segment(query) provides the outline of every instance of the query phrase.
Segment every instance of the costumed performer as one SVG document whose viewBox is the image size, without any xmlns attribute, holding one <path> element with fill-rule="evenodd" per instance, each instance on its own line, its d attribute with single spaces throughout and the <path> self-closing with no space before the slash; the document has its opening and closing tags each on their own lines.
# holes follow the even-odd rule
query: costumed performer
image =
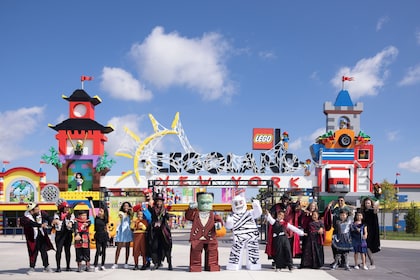
<svg viewBox="0 0 420 280">
<path fill-rule="evenodd" d="M 201 264 L 202 258 L 202 251 L 204 250 L 205 254 L 204 261 L 205 259 L 204 269 L 207 271 L 220 271 L 220 267 L 218 261 L 218 242 L 216 236 L 216 228 L 221 228 L 223 225 L 223 221 L 221 217 L 215 214 L 213 210 L 214 194 L 207 192 L 199 192 L 197 195 L 197 204 L 191 203 L 185 214 L 185 218 L 190 221 L 192 221 L 192 226 L 190 234 L 190 263 L 189 272 L 201 272 L 202 268 Z"/>
<path fill-rule="evenodd" d="M 234 197 L 231 202 L 233 214 L 231 214 L 227 217 L 225 227 L 232 230 L 233 236 L 233 243 L 231 249 L 228 263 L 226 267 L 227 270 L 239 270 L 242 265 L 242 257 L 245 250 L 247 250 L 246 254 L 247 258 L 246 268 L 250 270 L 261 270 L 261 265 L 259 262 L 259 231 L 255 219 L 260 218 L 262 210 L 259 200 L 253 200 L 252 204 L 253 208 L 248 211 L 245 197 L 242 192 Z"/>
<path fill-rule="evenodd" d="M 20 220 L 26 238 L 26 242 L 28 251 L 30 267 L 28 271 L 28 275 L 35 271 L 35 267 L 38 254 L 39 252 L 41 255 L 42 261 L 44 268 L 44 272 L 52 272 L 49 266 L 49 263 L 47 251 L 54 249 L 50 239 L 48 235 L 47 229 L 50 222 L 50 218 L 46 211 L 40 211 L 39 205 L 35 202 L 31 202 L 27 205 L 27 209 L 24 214 L 24 215 Z"/>
</svg>

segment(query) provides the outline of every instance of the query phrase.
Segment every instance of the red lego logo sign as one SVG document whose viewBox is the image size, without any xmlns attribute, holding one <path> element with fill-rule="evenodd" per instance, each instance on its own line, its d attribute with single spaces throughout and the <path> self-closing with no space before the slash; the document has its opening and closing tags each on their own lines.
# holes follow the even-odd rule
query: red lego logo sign
<svg viewBox="0 0 420 280">
<path fill-rule="evenodd" d="M 274 129 L 272 128 L 254 128 L 253 131 L 253 149 L 256 150 L 269 150 L 273 148 L 274 142 Z"/>
</svg>

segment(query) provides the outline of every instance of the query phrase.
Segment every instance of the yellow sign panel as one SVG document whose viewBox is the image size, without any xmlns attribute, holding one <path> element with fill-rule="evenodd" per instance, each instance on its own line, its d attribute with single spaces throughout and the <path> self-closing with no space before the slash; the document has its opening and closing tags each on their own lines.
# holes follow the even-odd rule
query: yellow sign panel
<svg viewBox="0 0 420 280">
<path fill-rule="evenodd" d="M 93 200 L 99 200 L 100 196 L 100 193 L 97 191 L 86 191 L 80 192 L 72 191 L 70 192 L 60 192 L 60 198 L 62 198 L 66 200 L 87 200 L 87 197 L 92 197 Z"/>
</svg>

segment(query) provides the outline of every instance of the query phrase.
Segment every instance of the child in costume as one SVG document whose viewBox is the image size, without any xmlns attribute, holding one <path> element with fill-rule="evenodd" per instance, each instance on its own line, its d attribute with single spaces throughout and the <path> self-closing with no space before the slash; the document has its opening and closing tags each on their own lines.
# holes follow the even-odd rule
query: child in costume
<svg viewBox="0 0 420 280">
<path fill-rule="evenodd" d="M 318 211 L 312 211 L 310 216 L 312 220 L 304 227 L 304 231 L 308 234 L 303 239 L 304 244 L 302 245 L 303 251 L 301 259 L 301 264 L 300 268 L 310 268 L 317 269 L 321 268 L 324 264 L 324 247 L 323 249 L 324 242 L 324 238 L 325 229 L 323 221 L 319 219 L 319 215 Z"/>
<path fill-rule="evenodd" d="M 133 234 L 130 228 L 131 220 L 133 216 L 132 206 L 129 202 L 125 202 L 121 204 L 121 206 L 118 215 L 120 219 L 120 222 L 117 229 L 117 233 L 115 239 L 117 246 L 114 265 L 112 267 L 113 269 L 118 268 L 118 261 L 121 249 L 121 248 L 125 247 L 125 261 L 124 268 L 129 268 L 128 262 L 130 249 L 130 244 L 133 240 Z"/>
<path fill-rule="evenodd" d="M 147 233 L 148 223 L 144 216 L 141 203 L 134 206 L 133 210 L 138 216 L 132 220 L 130 227 L 134 234 L 133 245 L 133 254 L 135 266 L 134 266 L 133 270 L 138 270 L 139 268 L 138 264 L 140 255 L 142 256 L 142 265 L 141 270 L 145 270 L 147 267 Z"/>
<path fill-rule="evenodd" d="M 332 236 L 332 247 L 336 249 L 336 254 L 334 257 L 334 262 L 332 266 L 333 270 L 337 268 L 340 260 L 344 261 L 344 265 L 346 270 L 350 270 L 348 262 L 348 254 L 353 248 L 350 235 L 350 231 L 352 220 L 349 216 L 347 210 L 341 208 L 339 218 L 335 223 L 334 227 L 338 232 Z"/>
<path fill-rule="evenodd" d="M 285 212 L 281 210 L 277 213 L 277 219 L 275 219 L 271 216 L 270 211 L 266 210 L 266 218 L 268 223 L 272 225 L 272 237 L 274 253 L 272 257 L 274 261 L 276 271 L 280 271 L 278 270 L 287 267 L 291 272 L 293 269 L 293 263 L 291 247 L 285 230 L 290 230 L 300 236 L 304 236 L 305 232 L 287 222 L 284 220 Z"/>
<path fill-rule="evenodd" d="M 82 272 L 82 262 L 85 262 L 85 271 L 90 271 L 90 244 L 89 233 L 90 221 L 87 217 L 87 212 L 81 211 L 75 221 L 74 231 L 75 233 L 74 241 L 74 245 L 76 250 L 76 260 L 78 267 L 76 272 Z"/>
</svg>

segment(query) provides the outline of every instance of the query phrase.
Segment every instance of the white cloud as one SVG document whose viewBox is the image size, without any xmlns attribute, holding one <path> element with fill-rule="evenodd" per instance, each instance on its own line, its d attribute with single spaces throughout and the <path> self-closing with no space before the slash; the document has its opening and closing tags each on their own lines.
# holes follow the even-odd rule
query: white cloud
<svg viewBox="0 0 420 280">
<path fill-rule="evenodd" d="M 56 123 L 60 123 L 66 120 L 67 118 L 68 120 L 68 114 L 60 114 L 56 119 Z"/>
<path fill-rule="evenodd" d="M 325 127 L 323 128 L 319 128 L 314 131 L 308 138 L 309 141 L 311 141 L 311 143 L 315 143 L 316 139 L 320 136 L 326 133 L 326 131 Z"/>
<path fill-rule="evenodd" d="M 302 145 L 302 139 L 300 138 L 297 139 L 291 142 L 289 142 L 289 150 L 293 151 L 297 151 L 297 150 L 301 149 Z"/>
<path fill-rule="evenodd" d="M 342 76 L 347 76 L 354 77 L 354 81 L 346 82 L 345 87 L 353 98 L 357 99 L 363 96 L 372 96 L 377 95 L 379 89 L 384 85 L 385 81 L 389 74 L 388 66 L 395 59 L 398 54 L 398 48 L 391 46 L 386 48 L 372 57 L 359 60 L 353 68 L 347 67 L 343 67 L 339 69 L 335 76 L 331 81 L 331 84 L 337 88 L 342 88 Z"/>
<path fill-rule="evenodd" d="M 112 97 L 124 100 L 133 101 L 147 101 L 152 99 L 152 91 L 145 89 L 145 87 L 129 73 L 123 69 L 119 68 L 104 67 L 102 74 L 102 80 L 100 84 L 101 87 L 104 91 L 109 92 Z"/>
<path fill-rule="evenodd" d="M 315 71 L 311 73 L 310 78 L 310 79 L 315 81 L 320 82 L 319 74 L 318 71 Z"/>
<path fill-rule="evenodd" d="M 408 170 L 412 172 L 419 173 L 420 173 L 420 156 L 415 156 L 415 157 L 408 161 L 399 163 L 398 166 L 400 168 Z"/>
<path fill-rule="evenodd" d="M 383 25 L 389 21 L 389 18 L 386 16 L 384 16 L 380 18 L 377 23 L 376 27 L 376 31 L 380 31 L 382 29 Z"/>
<path fill-rule="evenodd" d="M 420 65 L 417 65 L 417 66 L 409 68 L 406 74 L 403 78 L 399 83 L 400 86 L 406 86 L 413 85 L 420 82 Z"/>
<path fill-rule="evenodd" d="M 147 136 L 144 132 L 140 133 L 139 127 L 142 122 L 145 118 L 145 116 L 140 116 L 135 114 L 125 115 L 126 116 L 115 117 L 111 118 L 108 123 L 114 128 L 114 131 L 107 135 L 108 139 L 106 146 L 106 150 L 110 155 L 114 156 L 116 152 L 126 152 L 130 154 L 136 149 L 137 145 L 134 139 L 129 136 L 125 129 L 126 127 L 130 129 L 136 135 L 143 139 Z"/>
<path fill-rule="evenodd" d="M 231 48 L 227 41 L 219 33 L 211 33 L 205 34 L 200 38 L 190 38 L 182 37 L 177 32 L 165 33 L 163 27 L 156 27 L 146 39 L 140 44 L 134 44 L 131 49 L 130 56 L 134 59 L 141 77 L 156 86 L 162 88 L 167 88 L 173 86 L 185 86 L 193 91 L 197 91 L 205 100 L 210 100 L 223 99 L 228 101 L 234 93 L 234 89 L 233 82 L 229 80 L 225 59 Z"/>
<path fill-rule="evenodd" d="M 387 133 L 387 139 L 392 142 L 396 141 L 398 139 L 399 131 L 390 131 L 388 132 Z"/>
<path fill-rule="evenodd" d="M 277 57 L 274 52 L 270 51 L 261 51 L 258 53 L 259 57 L 260 57 L 266 60 L 272 60 L 277 58 Z"/>
<path fill-rule="evenodd" d="M 39 123 L 44 115 L 45 107 L 37 107 L 23 108 L 13 111 L 0 112 L 0 155 L 3 160 L 12 160 L 25 157 L 34 154 L 34 151 L 26 150 L 24 145 L 20 144 L 29 137 L 33 133 L 39 129 Z"/>
<path fill-rule="evenodd" d="M 113 132 L 107 135 L 108 139 L 106 146 L 106 151 L 111 155 L 115 155 L 116 152 L 121 152 L 133 155 L 135 151 L 143 141 L 154 133 L 153 126 L 149 117 L 145 115 L 130 114 L 123 116 L 111 118 L 108 123 L 114 128 Z M 169 152 L 174 150 L 169 147 L 180 146 L 178 136 L 171 137 L 171 135 L 166 135 L 157 143 L 154 149 L 156 151 Z M 140 142 L 136 142 L 129 134 L 126 130 L 127 127 L 132 133 L 140 138 Z M 169 125 L 159 124 L 159 120 L 155 120 L 158 124 L 159 130 L 168 129 Z"/>
</svg>

